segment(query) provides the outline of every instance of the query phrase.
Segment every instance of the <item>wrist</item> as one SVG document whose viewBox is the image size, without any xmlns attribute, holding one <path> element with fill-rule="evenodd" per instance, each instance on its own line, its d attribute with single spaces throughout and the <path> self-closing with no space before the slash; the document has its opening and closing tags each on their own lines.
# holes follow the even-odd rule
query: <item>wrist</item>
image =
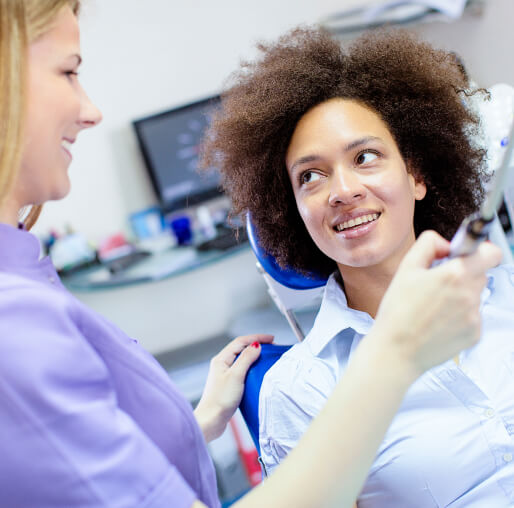
<svg viewBox="0 0 514 508">
<path fill-rule="evenodd" d="M 400 389 L 407 390 L 414 381 L 420 377 L 423 372 L 417 364 L 412 359 L 402 345 L 409 338 L 396 337 L 395 332 L 391 333 L 372 329 L 368 335 L 364 337 L 360 346 L 359 346 L 368 364 L 380 371 L 386 370 L 390 382 L 392 382 Z"/>
<path fill-rule="evenodd" d="M 209 442 L 222 435 L 227 422 L 223 422 L 220 414 L 212 408 L 204 406 L 201 401 L 194 410 L 194 414 L 198 424 L 204 436 L 205 441 Z"/>
</svg>

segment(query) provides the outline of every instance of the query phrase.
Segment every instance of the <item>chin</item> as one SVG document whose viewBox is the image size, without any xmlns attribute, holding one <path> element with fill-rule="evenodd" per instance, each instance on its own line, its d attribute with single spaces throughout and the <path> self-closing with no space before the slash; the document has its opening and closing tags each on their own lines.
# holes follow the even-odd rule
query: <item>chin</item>
<svg viewBox="0 0 514 508">
<path fill-rule="evenodd" d="M 63 192 L 57 195 L 58 196 L 53 199 L 54 200 L 56 201 L 64 199 L 69 193 L 69 189 L 65 192 Z"/>
<path fill-rule="evenodd" d="M 385 261 L 385 256 L 377 256 L 376 252 L 371 253 L 362 253 L 358 255 L 350 257 L 335 259 L 336 263 L 340 266 L 345 266 L 353 268 L 366 268 L 378 265 Z"/>
<path fill-rule="evenodd" d="M 56 199 L 61 199 L 67 196 L 69 193 L 71 189 L 71 182 L 69 178 L 67 172 L 64 179 L 61 183 L 58 189 L 58 192 L 60 197 Z"/>
<path fill-rule="evenodd" d="M 55 190 L 52 194 L 48 201 L 53 201 L 60 200 L 64 198 L 69 194 L 71 188 L 68 182 L 68 185 L 67 185 Z"/>
<path fill-rule="evenodd" d="M 339 267 L 340 266 L 345 266 L 351 268 L 367 268 L 379 264 L 380 262 L 379 260 L 371 259 L 358 259 L 360 260 L 350 261 L 346 260 L 343 262 L 338 262 Z"/>
</svg>

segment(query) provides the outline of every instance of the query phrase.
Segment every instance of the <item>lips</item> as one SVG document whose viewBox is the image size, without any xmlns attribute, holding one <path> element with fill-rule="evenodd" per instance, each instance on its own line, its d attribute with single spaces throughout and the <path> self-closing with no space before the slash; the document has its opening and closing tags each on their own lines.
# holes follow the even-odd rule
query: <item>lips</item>
<svg viewBox="0 0 514 508">
<path fill-rule="evenodd" d="M 346 240 L 355 240 L 366 236 L 377 227 L 378 220 L 381 216 L 381 212 L 367 210 L 353 211 L 351 214 L 341 215 L 332 227 L 333 230 L 339 238 Z"/>
<path fill-rule="evenodd" d="M 352 213 L 346 216 L 340 217 L 337 221 L 333 226 L 333 228 L 336 232 L 340 232 L 352 229 L 362 225 L 368 224 L 373 222 L 377 220 L 381 214 L 375 211 L 361 210 L 361 211 Z"/>
<path fill-rule="evenodd" d="M 66 139 L 68 138 L 63 138 L 61 142 L 61 146 L 70 158 L 72 158 L 71 150 L 71 146 L 74 142 L 74 140 Z"/>
<path fill-rule="evenodd" d="M 354 219 L 348 220 L 334 226 L 334 229 L 339 232 L 358 226 L 372 222 L 378 219 L 380 214 L 376 213 L 371 214 L 367 214 L 359 216 Z"/>
</svg>

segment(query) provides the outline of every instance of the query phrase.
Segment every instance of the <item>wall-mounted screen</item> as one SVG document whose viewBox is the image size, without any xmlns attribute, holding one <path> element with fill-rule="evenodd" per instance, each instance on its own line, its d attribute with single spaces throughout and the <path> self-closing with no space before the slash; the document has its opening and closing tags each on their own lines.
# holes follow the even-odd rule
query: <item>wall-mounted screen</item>
<svg viewBox="0 0 514 508">
<path fill-rule="evenodd" d="M 219 95 L 133 121 L 140 148 L 156 194 L 165 213 L 199 203 L 220 196 L 219 175 L 214 169 L 206 173 L 197 171 L 199 146 L 213 110 L 219 103 Z"/>
</svg>

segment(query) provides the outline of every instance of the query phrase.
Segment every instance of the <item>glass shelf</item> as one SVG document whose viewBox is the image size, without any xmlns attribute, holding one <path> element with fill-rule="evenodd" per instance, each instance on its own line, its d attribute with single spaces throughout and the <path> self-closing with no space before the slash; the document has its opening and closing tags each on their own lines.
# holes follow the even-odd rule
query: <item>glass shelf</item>
<svg viewBox="0 0 514 508">
<path fill-rule="evenodd" d="M 152 254 L 133 265 L 116 273 L 111 273 L 105 266 L 95 266 L 62 278 L 63 282 L 70 291 L 92 291 L 102 289 L 113 288 L 147 282 L 161 280 L 180 275 L 204 266 L 220 261 L 250 248 L 248 242 L 245 242 L 225 250 L 198 251 L 193 247 L 178 247 L 161 252 Z"/>
</svg>

